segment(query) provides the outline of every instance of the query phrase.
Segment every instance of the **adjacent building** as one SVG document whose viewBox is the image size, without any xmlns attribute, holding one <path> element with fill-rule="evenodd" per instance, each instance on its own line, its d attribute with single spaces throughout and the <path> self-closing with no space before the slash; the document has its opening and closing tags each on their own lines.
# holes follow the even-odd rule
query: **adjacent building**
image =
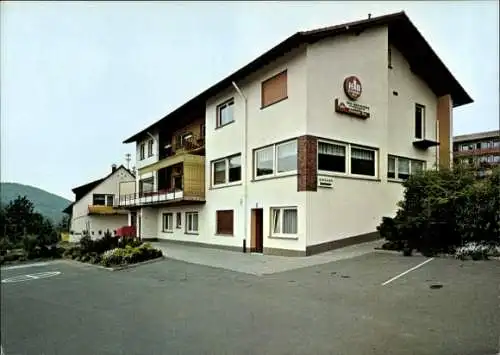
<svg viewBox="0 0 500 355">
<path fill-rule="evenodd" d="M 135 175 L 122 165 L 118 167 L 113 165 L 109 174 L 102 178 L 71 189 L 75 196 L 75 201 L 66 208 L 64 212 L 70 215 L 70 241 L 77 241 L 81 238 L 83 231 L 88 231 L 89 235 L 94 239 L 101 237 L 109 230 L 112 234 L 117 228 L 128 225 L 128 210 L 116 208 L 118 196 L 134 192 L 135 186 Z"/>
<path fill-rule="evenodd" d="M 482 132 L 455 136 L 453 139 L 453 153 L 455 163 L 473 167 L 483 174 L 488 174 L 494 166 L 500 166 L 500 130 L 496 130 L 492 131 Z"/>
<path fill-rule="evenodd" d="M 473 102 L 405 14 L 402 12 L 321 29 L 296 33 L 236 72 L 228 76 L 153 124 L 125 140 L 136 145 L 138 169 L 134 194 L 120 196 L 117 207 L 130 209 L 129 224 L 136 225 L 140 237 L 242 250 L 244 244 L 250 251 L 284 255 L 308 255 L 344 245 L 376 238 L 375 231 L 383 216 L 393 216 L 403 191 L 401 182 L 415 171 L 450 166 L 452 158 L 452 108 Z"/>
</svg>

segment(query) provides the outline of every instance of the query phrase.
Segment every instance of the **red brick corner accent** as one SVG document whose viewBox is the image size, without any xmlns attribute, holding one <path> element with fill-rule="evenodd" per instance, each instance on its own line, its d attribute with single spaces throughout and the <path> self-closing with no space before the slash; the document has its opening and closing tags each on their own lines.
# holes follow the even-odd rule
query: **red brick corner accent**
<svg viewBox="0 0 500 355">
<path fill-rule="evenodd" d="M 317 137 L 306 135 L 298 137 L 298 176 L 297 174 L 298 191 L 317 191 Z"/>
</svg>

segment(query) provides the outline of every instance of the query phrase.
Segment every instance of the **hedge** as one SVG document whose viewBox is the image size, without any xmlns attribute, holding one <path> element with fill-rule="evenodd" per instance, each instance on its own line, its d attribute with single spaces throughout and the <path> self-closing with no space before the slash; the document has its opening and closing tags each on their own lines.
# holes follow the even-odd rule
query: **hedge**
<svg viewBox="0 0 500 355">
<path fill-rule="evenodd" d="M 404 198 L 398 205 L 398 209 L 395 218 L 384 217 L 381 224 L 377 228 L 382 237 L 389 242 L 391 248 L 410 251 L 415 249 L 425 254 L 448 253 L 452 252 L 458 247 L 471 242 L 489 245 L 500 245 L 500 168 L 493 169 L 492 174 L 483 178 L 479 178 L 474 170 L 459 166 L 453 169 L 431 170 L 421 172 L 411 176 L 403 183 L 404 189 Z"/>
</svg>

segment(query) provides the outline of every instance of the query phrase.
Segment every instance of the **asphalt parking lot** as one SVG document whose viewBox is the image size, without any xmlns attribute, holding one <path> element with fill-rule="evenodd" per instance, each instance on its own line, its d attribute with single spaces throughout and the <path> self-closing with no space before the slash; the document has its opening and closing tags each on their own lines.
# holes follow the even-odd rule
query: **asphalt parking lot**
<svg viewBox="0 0 500 355">
<path fill-rule="evenodd" d="M 464 262 L 451 259 L 428 259 L 416 256 L 408 258 L 386 253 L 372 253 L 350 259 L 268 275 L 258 276 L 171 260 L 166 260 L 132 269 L 112 272 L 88 266 L 57 263 L 35 267 L 1 270 L 1 342 L 5 355 L 40 354 L 286 354 L 418 354 L 491 355 L 499 353 L 500 335 L 500 261 Z M 417 269 L 402 274 L 421 264 Z"/>
</svg>

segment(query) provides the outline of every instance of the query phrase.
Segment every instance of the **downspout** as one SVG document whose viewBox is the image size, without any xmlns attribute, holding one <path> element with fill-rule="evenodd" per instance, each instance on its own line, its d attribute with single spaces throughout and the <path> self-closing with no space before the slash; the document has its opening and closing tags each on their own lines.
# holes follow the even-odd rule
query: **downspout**
<svg viewBox="0 0 500 355">
<path fill-rule="evenodd" d="M 244 232 L 243 241 L 244 249 L 246 249 L 247 234 L 248 226 L 248 219 L 247 215 L 248 213 L 247 209 L 248 189 L 248 164 L 247 166 L 248 160 L 248 122 L 247 99 L 235 82 L 233 80 L 232 85 L 243 100 L 244 104 L 244 120 L 243 155 L 243 164 L 244 168 L 243 183 L 243 187 L 244 191 L 243 196 L 244 218 L 243 217 Z"/>
</svg>

